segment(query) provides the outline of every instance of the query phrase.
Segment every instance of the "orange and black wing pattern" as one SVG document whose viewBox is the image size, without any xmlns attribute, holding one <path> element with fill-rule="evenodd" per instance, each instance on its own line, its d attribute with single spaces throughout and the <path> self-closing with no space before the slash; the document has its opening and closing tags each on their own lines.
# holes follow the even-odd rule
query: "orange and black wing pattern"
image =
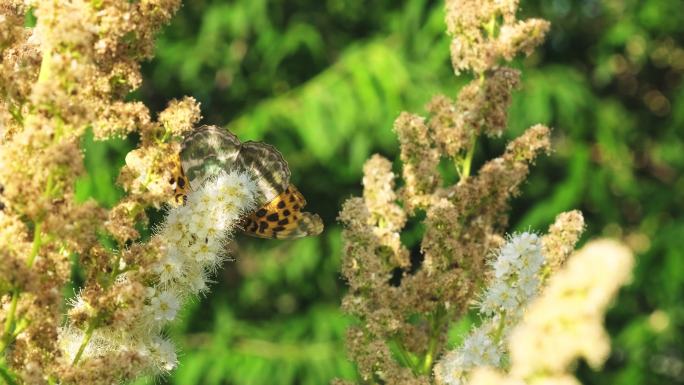
<svg viewBox="0 0 684 385">
<path fill-rule="evenodd" d="M 174 190 L 173 195 L 173 199 L 170 203 L 175 206 L 179 206 L 184 205 L 187 199 L 187 196 L 190 190 L 190 185 L 189 181 L 182 168 L 181 163 L 180 157 L 179 156 L 174 165 L 169 182 Z"/>
<path fill-rule="evenodd" d="M 323 224 L 321 218 L 316 214 L 301 211 L 307 202 L 303 196 L 294 185 L 289 185 L 284 191 L 268 203 L 258 209 L 244 220 L 243 225 L 243 232 L 249 235 L 262 238 L 285 239 L 291 239 L 309 236 L 314 236 L 320 234 L 323 229 Z"/>
</svg>

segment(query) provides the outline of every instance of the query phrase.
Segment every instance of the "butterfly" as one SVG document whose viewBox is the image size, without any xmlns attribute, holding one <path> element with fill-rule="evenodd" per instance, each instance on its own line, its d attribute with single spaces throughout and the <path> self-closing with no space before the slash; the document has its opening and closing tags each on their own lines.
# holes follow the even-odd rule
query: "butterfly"
<svg viewBox="0 0 684 385">
<path fill-rule="evenodd" d="M 256 200 L 257 209 L 244 217 L 239 226 L 245 234 L 261 238 L 290 239 L 321 234 L 324 225 L 319 215 L 301 211 L 307 202 L 297 188 L 290 183 L 290 171 L 287 163 L 276 148 L 266 143 L 249 141 L 243 143 L 233 134 L 226 130 L 213 126 L 204 125 L 198 128 L 184 138 L 177 164 L 172 172 L 173 177 L 170 181 L 174 189 L 174 199 L 177 204 L 184 204 L 193 182 L 197 183 L 207 176 L 223 171 L 239 170 L 250 174 L 256 182 L 258 189 Z"/>
</svg>

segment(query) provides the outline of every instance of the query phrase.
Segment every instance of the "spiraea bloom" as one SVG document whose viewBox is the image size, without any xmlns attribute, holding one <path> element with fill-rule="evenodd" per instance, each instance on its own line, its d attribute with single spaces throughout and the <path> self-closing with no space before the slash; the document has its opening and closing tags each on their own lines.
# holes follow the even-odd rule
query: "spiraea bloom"
<svg viewBox="0 0 684 385">
<path fill-rule="evenodd" d="M 253 178 L 247 173 L 235 170 L 228 172 L 220 170 L 211 175 L 206 175 L 188 195 L 184 205 L 170 208 L 166 218 L 148 244 L 135 244 L 131 249 L 154 246 L 161 252 L 147 265 L 143 265 L 137 270 L 121 266 L 121 271 L 114 286 L 117 291 L 123 292 L 135 288 L 136 305 L 115 310 L 111 320 L 99 316 L 84 329 L 73 322 L 68 323 L 60 332 L 60 345 L 64 358 L 69 362 L 90 361 L 123 354 L 133 354 L 132 360 L 138 364 L 136 371 L 149 374 L 156 374 L 174 369 L 177 364 L 176 352 L 172 342 L 164 338 L 164 326 L 176 319 L 182 305 L 190 299 L 206 292 L 211 278 L 226 257 L 226 245 L 245 214 L 254 211 L 254 202 L 259 190 Z M 89 313 L 92 306 L 87 292 L 81 292 L 73 302 L 70 314 L 73 319 L 79 319 L 78 314 Z M 120 305 L 123 294 L 111 299 L 113 309 Z M 143 287 L 135 282 L 147 283 Z"/>
</svg>

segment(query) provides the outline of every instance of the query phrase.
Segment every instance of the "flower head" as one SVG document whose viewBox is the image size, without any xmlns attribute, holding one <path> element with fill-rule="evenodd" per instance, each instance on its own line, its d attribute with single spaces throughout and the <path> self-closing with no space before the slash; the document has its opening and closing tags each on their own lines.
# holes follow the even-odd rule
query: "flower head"
<svg viewBox="0 0 684 385">
<path fill-rule="evenodd" d="M 494 273 L 493 282 L 486 290 L 479 305 L 481 314 L 490 315 L 501 313 L 514 313 L 518 307 L 528 302 L 536 294 L 539 284 L 539 276 L 544 260 L 542 253 L 542 246 L 541 239 L 536 233 L 525 232 L 510 236 L 508 242 L 501 247 L 490 264 Z"/>
<path fill-rule="evenodd" d="M 445 384 L 454 385 L 465 383 L 468 373 L 474 368 L 481 366 L 499 367 L 505 352 L 505 342 L 512 326 L 516 324 L 523 315 L 527 303 L 536 296 L 539 289 L 541 268 L 544 262 L 541 239 L 536 233 L 524 232 L 509 236 L 508 241 L 501 246 L 490 263 L 493 273 L 492 280 L 485 290 L 478 305 L 483 322 L 466 336 L 462 346 L 447 354 L 438 367 L 439 376 Z"/>
<path fill-rule="evenodd" d="M 154 265 L 154 270 L 159 276 L 160 283 L 164 284 L 182 278 L 183 272 L 183 261 L 178 253 L 174 250 L 170 250 L 161 260 Z"/>
<path fill-rule="evenodd" d="M 170 371 L 174 369 L 178 364 L 176 351 L 174 345 L 169 341 L 160 337 L 156 337 L 153 341 L 149 349 L 154 359 L 159 367 L 166 371 Z"/>
<path fill-rule="evenodd" d="M 160 321 L 170 321 L 174 319 L 180 307 L 180 303 L 176 295 L 168 291 L 164 291 L 153 297 L 150 302 L 151 311 L 155 320 Z"/>
</svg>

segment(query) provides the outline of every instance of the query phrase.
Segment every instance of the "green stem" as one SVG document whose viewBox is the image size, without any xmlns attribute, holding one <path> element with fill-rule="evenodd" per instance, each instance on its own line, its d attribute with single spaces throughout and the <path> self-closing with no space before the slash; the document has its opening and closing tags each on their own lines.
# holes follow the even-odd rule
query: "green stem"
<svg viewBox="0 0 684 385">
<path fill-rule="evenodd" d="M 162 137 L 158 142 L 159 143 L 164 143 L 168 140 L 171 135 L 171 131 L 167 129 L 166 124 L 164 127 L 164 133 Z"/>
<path fill-rule="evenodd" d="M 12 292 L 12 297 L 8 314 L 5 322 L 3 334 L 0 343 L 0 352 L 4 352 L 7 347 L 11 343 L 13 338 L 18 334 L 15 328 L 15 324 L 16 310 L 20 294 L 18 289 L 15 288 Z M 31 253 L 27 259 L 27 266 L 31 268 L 40 249 L 41 243 L 41 222 L 36 222 L 34 229 L 34 236 Z"/>
<path fill-rule="evenodd" d="M 112 269 L 112 272 L 110 276 L 110 283 L 114 281 L 120 272 L 119 269 L 120 263 L 121 265 L 121 256 L 119 255 L 116 260 L 115 263 L 115 264 Z"/>
<path fill-rule="evenodd" d="M 430 339 L 428 350 L 426 353 L 423 363 L 423 365 L 420 372 L 424 374 L 429 373 L 432 366 L 432 362 L 433 362 L 438 340 L 437 336 L 432 335 Z"/>
<path fill-rule="evenodd" d="M 50 77 L 51 67 L 51 59 L 52 57 L 50 49 L 46 49 L 42 55 L 41 65 L 38 78 L 37 83 L 42 83 L 48 81 Z"/>
<path fill-rule="evenodd" d="M 26 318 L 20 318 L 20 319 L 16 321 L 16 326 L 14 329 L 13 333 L 13 337 L 16 337 L 28 327 L 29 323 Z"/>
<path fill-rule="evenodd" d="M 36 222 L 34 229 L 34 236 L 31 253 L 27 260 L 27 267 L 31 268 L 40 249 L 41 245 L 41 232 L 42 222 Z"/>
<path fill-rule="evenodd" d="M 489 38 L 491 39 L 495 38 L 497 24 L 496 17 L 492 17 L 489 21 L 489 22 L 485 24 L 485 29 L 487 32 Z"/>
<path fill-rule="evenodd" d="M 398 337 L 391 338 L 396 345 L 398 351 L 401 359 L 406 367 L 410 368 L 414 374 L 418 374 L 417 365 L 417 360 L 411 358 L 408 352 L 401 341 L 400 341 Z"/>
<path fill-rule="evenodd" d="M 0 365 L 0 377 L 4 380 L 7 385 L 17 385 L 17 383 L 12 374 L 10 373 L 8 369 L 3 366 L 5 365 Z"/>
<path fill-rule="evenodd" d="M 15 120 L 18 123 L 23 126 L 24 120 L 23 116 L 21 112 L 21 106 L 17 106 L 13 105 L 8 109 L 11 115 Z"/>
<path fill-rule="evenodd" d="M 43 195 L 44 197 L 49 198 L 51 195 L 55 186 L 53 174 L 54 173 L 50 172 L 47 179 L 45 189 Z"/>
<path fill-rule="evenodd" d="M 93 333 L 96 328 L 97 323 L 93 319 L 89 324 L 88 328 L 85 333 L 84 337 L 77 353 L 72 363 L 72 367 L 76 365 L 80 359 L 91 338 Z"/>
<path fill-rule="evenodd" d="M 420 373 L 427 374 L 431 371 L 435 356 L 437 353 L 438 344 L 442 328 L 446 319 L 448 321 L 447 312 L 441 307 L 434 313 L 431 324 L 430 339 L 428 345 L 428 349 L 425 354 L 422 366 L 420 369 Z"/>
<path fill-rule="evenodd" d="M 461 180 L 467 179 L 470 175 L 474 153 L 475 152 L 476 142 L 477 137 L 474 133 L 471 138 L 470 145 L 462 166 L 461 170 Z"/>
<path fill-rule="evenodd" d="M 5 324 L 4 331 L 5 335 L 9 335 L 11 333 L 14 322 L 14 319 L 16 311 L 18 300 L 19 295 L 18 290 L 14 290 L 12 296 L 9 313 Z"/>
<path fill-rule="evenodd" d="M 11 298 L 10 308 L 7 316 L 1 341 L 0 342 L 0 352 L 4 352 L 7 347 L 11 342 L 13 334 L 14 320 L 19 297 L 19 292 L 15 289 L 12 294 L 12 300 Z"/>
<path fill-rule="evenodd" d="M 501 339 L 505 325 L 506 314 L 504 312 L 501 316 L 497 331 L 494 337 L 496 342 L 498 343 Z"/>
</svg>

